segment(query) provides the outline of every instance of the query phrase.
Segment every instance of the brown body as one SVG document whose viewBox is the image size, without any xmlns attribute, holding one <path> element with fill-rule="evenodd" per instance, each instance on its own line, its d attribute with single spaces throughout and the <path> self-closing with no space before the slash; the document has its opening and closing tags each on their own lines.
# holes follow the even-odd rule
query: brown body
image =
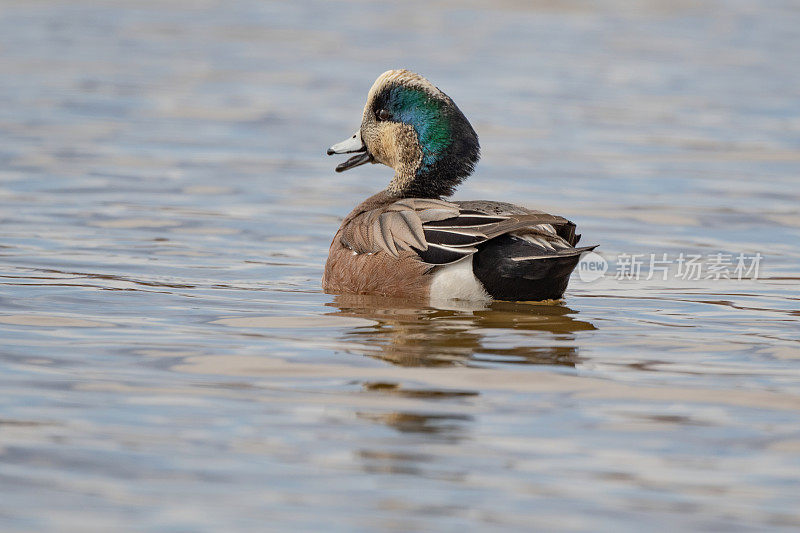
<svg viewBox="0 0 800 533">
<path fill-rule="evenodd" d="M 436 199 L 400 198 L 388 191 L 383 191 L 364 201 L 344 219 L 332 242 L 322 282 L 324 291 L 332 293 L 368 294 L 403 298 L 428 299 L 435 273 L 458 261 L 480 253 L 491 242 L 500 237 L 511 235 L 528 239 L 523 249 L 524 254 L 533 254 L 533 260 L 576 261 L 581 252 L 573 247 L 578 238 L 574 233 L 574 225 L 563 218 L 505 203 L 480 201 L 450 202 Z M 518 257 L 521 265 L 532 257 Z M 504 270 L 504 266 L 497 264 L 498 270 Z M 467 241 L 458 243 L 453 238 Z"/>
<path fill-rule="evenodd" d="M 331 244 L 322 282 L 323 290 L 332 293 L 369 294 L 406 298 L 413 296 L 427 299 L 430 280 L 429 272 L 433 266 L 421 262 L 419 255 L 412 250 L 398 250 L 398 258 L 381 249 L 367 251 L 366 247 L 360 253 L 347 245 L 346 233 L 357 231 L 370 233 L 373 225 L 369 222 L 370 214 L 387 207 L 398 200 L 384 191 L 369 198 L 360 204 L 344 219 Z M 365 244 L 371 239 L 368 235 Z"/>
</svg>

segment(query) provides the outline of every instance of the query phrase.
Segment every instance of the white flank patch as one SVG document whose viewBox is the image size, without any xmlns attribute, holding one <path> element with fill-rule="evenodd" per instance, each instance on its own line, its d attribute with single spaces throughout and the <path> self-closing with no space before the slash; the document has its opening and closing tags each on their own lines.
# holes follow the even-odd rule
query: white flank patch
<svg viewBox="0 0 800 533">
<path fill-rule="evenodd" d="M 477 301 L 492 300 L 482 284 L 475 276 L 472 269 L 472 255 L 453 263 L 439 268 L 433 276 L 430 288 L 430 300 L 446 300 L 455 299 Z"/>
</svg>

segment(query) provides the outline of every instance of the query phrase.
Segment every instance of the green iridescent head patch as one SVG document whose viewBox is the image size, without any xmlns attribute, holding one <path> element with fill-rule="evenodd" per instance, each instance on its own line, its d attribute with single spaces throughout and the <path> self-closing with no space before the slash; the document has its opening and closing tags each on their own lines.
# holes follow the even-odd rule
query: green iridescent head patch
<svg viewBox="0 0 800 533">
<path fill-rule="evenodd" d="M 419 172 L 424 172 L 431 168 L 438 158 L 452 142 L 452 129 L 446 108 L 447 102 L 432 96 L 423 89 L 403 86 L 395 86 L 387 91 L 385 100 L 381 104 L 392 116 L 392 120 L 408 124 L 415 128 L 423 155 L 422 163 Z"/>
</svg>

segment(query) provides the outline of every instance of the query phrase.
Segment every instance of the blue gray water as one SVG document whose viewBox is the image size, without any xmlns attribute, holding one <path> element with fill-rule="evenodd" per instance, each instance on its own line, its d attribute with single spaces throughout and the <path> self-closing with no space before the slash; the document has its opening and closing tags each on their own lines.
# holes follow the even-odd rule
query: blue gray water
<svg viewBox="0 0 800 533">
<path fill-rule="evenodd" d="M 2 531 L 476 531 L 787 530 L 800 527 L 800 12 L 795 2 L 710 1 L 648 2 L 406 2 L 116 1 L 3 1 L 0 8 L 0 503 Z M 323 150 L 356 130 L 367 90 L 380 72 L 399 66 L 420 72 L 450 94 L 480 134 L 484 159 L 456 197 L 508 200 L 570 217 L 611 264 L 604 277 L 589 283 L 575 277 L 562 303 L 424 307 L 402 301 L 325 295 L 319 284 L 330 238 L 352 205 L 386 185 L 390 170 L 369 165 L 338 175 Z M 618 279 L 624 255 L 714 255 L 763 254 L 758 279 L 645 279 Z"/>
</svg>

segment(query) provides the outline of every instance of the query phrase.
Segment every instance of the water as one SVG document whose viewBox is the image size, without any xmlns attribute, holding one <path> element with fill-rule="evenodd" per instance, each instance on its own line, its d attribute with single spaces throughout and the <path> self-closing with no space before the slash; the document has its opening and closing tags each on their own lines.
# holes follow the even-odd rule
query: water
<svg viewBox="0 0 800 533">
<path fill-rule="evenodd" d="M 538 530 L 585 531 L 793 529 L 800 526 L 800 213 L 800 12 L 793 2 L 541 2 L 376 4 L 365 2 L 6 2 L 0 6 L 0 370 L 0 528 L 4 531 L 389 531 Z M 590 283 L 574 278 L 563 303 L 430 307 L 386 299 L 322 294 L 318 285 L 331 236 L 351 206 L 388 183 L 390 170 L 370 165 L 338 175 L 323 150 L 356 129 L 367 90 L 378 73 L 400 66 L 420 71 L 455 99 L 480 134 L 484 159 L 456 197 L 513 201 L 570 217 L 612 265 L 603 278 Z M 620 254 L 715 254 L 763 254 L 759 280 L 646 280 L 615 279 Z"/>
</svg>

